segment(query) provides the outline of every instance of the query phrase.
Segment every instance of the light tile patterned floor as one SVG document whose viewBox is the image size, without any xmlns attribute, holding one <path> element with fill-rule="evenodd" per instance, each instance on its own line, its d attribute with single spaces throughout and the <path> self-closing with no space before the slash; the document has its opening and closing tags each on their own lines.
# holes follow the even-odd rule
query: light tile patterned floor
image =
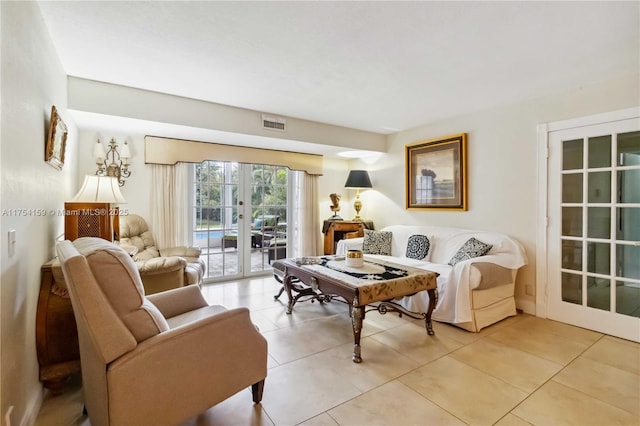
<svg viewBox="0 0 640 426">
<path fill-rule="evenodd" d="M 361 364 L 351 363 L 352 337 L 348 307 L 343 304 L 299 303 L 291 316 L 286 314 L 286 297 L 273 301 L 279 285 L 271 276 L 206 286 L 202 289 L 210 303 L 229 307 L 248 306 L 253 319 L 269 342 L 269 369 L 262 405 L 253 405 L 250 391 L 241 392 L 187 422 L 182 426 L 219 425 L 454 425 L 474 424 L 519 425 L 640 425 L 640 345 L 635 343 L 560 323 L 525 315 L 510 318 L 477 333 L 471 333 L 446 324 L 434 323 L 436 336 L 427 336 L 422 322 L 402 319 L 390 314 L 369 313 L 364 323 Z M 81 380 L 76 379 L 68 392 L 56 397 L 46 395 L 36 426 L 91 424 L 82 414 Z"/>
</svg>

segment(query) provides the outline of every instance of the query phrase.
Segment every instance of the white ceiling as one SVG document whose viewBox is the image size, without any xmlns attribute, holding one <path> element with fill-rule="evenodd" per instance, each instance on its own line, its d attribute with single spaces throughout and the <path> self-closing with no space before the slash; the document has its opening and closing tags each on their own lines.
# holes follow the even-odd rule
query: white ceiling
<svg viewBox="0 0 640 426">
<path fill-rule="evenodd" d="M 69 75 L 235 106 L 265 112 L 381 133 L 393 133 L 447 117 L 557 93 L 640 71 L 640 2 L 327 2 L 150 2 L 44 1 L 39 4 L 64 68 Z"/>
</svg>

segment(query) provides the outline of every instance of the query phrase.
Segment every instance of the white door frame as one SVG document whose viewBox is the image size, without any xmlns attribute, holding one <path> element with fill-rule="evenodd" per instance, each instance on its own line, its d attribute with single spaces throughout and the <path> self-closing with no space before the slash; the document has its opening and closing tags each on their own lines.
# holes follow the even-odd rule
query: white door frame
<svg viewBox="0 0 640 426">
<path fill-rule="evenodd" d="M 547 254 L 548 250 L 547 230 L 548 224 L 548 183 L 549 179 L 548 160 L 549 133 L 556 131 L 604 123 L 636 118 L 640 117 L 640 106 L 626 109 L 567 120 L 541 124 L 537 126 L 537 137 L 538 141 L 537 158 L 538 174 L 537 191 L 538 195 L 536 221 L 536 316 L 546 318 L 548 317 L 547 307 L 548 301 L 548 284 L 547 280 L 548 270 Z"/>
</svg>

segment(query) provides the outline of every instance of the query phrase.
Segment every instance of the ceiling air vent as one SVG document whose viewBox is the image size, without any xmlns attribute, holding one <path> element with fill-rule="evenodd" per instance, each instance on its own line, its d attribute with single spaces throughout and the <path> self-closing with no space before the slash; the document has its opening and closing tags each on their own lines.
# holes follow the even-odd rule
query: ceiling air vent
<svg viewBox="0 0 640 426">
<path fill-rule="evenodd" d="M 286 123 L 286 119 L 281 117 L 267 116 L 269 115 L 262 114 L 262 121 L 264 129 L 273 130 L 283 132 L 285 132 Z"/>
</svg>

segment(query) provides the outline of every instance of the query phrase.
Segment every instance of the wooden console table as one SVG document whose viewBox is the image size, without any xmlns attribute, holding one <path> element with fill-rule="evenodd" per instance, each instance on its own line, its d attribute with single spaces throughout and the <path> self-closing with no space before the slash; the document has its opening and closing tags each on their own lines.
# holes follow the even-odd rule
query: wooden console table
<svg viewBox="0 0 640 426">
<path fill-rule="evenodd" d="M 335 254 L 336 245 L 339 240 L 346 238 L 346 234 L 357 232 L 363 235 L 364 229 L 368 229 L 373 230 L 373 221 L 350 221 L 338 220 L 336 221 L 324 220 L 322 231 L 324 235 L 324 255 Z"/>
<path fill-rule="evenodd" d="M 42 383 L 56 395 L 61 392 L 71 375 L 80 371 L 80 360 L 78 338 L 75 318 L 60 265 L 57 260 L 52 260 L 41 266 L 41 286 L 38 300 L 36 316 L 36 348 L 39 367 L 39 378 Z"/>
</svg>

